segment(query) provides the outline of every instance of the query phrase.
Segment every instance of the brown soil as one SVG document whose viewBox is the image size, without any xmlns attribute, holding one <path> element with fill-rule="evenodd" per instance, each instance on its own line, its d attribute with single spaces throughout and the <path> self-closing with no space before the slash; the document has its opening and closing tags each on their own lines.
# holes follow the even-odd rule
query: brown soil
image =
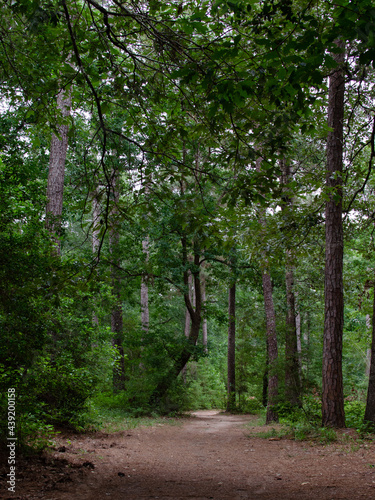
<svg viewBox="0 0 375 500">
<path fill-rule="evenodd" d="M 200 411 L 174 425 L 161 425 L 139 428 L 124 432 L 112 434 L 79 435 L 61 438 L 56 449 L 48 457 L 29 460 L 19 459 L 17 463 L 17 485 L 15 494 L 5 491 L 6 474 L 2 468 L 0 498 L 64 500 L 72 499 L 93 500 L 111 499 L 116 500 L 165 499 L 225 500 L 260 499 L 264 500 L 345 499 L 351 500 L 375 498 L 375 442 L 370 442 L 359 444 L 354 441 L 326 446 L 283 439 L 256 437 L 256 432 L 265 428 L 250 428 L 255 417 L 222 414 L 216 411 Z"/>
</svg>

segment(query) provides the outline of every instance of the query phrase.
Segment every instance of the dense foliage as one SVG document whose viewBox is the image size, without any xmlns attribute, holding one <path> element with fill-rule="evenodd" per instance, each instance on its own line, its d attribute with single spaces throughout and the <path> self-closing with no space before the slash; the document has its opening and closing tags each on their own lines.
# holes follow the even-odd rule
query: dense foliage
<svg viewBox="0 0 375 500">
<path fill-rule="evenodd" d="M 345 322 L 343 340 L 344 395 L 349 416 L 347 425 L 358 425 L 363 418 L 368 379 L 374 280 L 373 233 L 374 210 L 372 162 L 375 155 L 374 63 L 375 57 L 375 11 L 370 0 L 342 0 L 338 3 L 298 1 L 186 1 L 2 0 L 0 27 L 0 131 L 0 410 L 5 416 L 7 388 L 16 388 L 20 438 L 34 434 L 49 425 L 86 426 L 94 405 L 121 407 L 136 415 L 156 411 L 168 412 L 197 408 L 226 407 L 227 389 L 228 288 L 236 282 L 236 402 L 238 410 L 255 412 L 267 405 L 267 383 L 272 373 L 278 373 L 279 389 L 276 410 L 281 416 L 301 412 L 288 399 L 288 338 L 285 269 L 293 270 L 299 376 L 302 381 L 298 406 L 315 407 L 320 397 L 324 322 L 324 206 L 328 199 L 339 199 L 342 194 L 326 184 L 326 161 L 328 78 L 337 69 L 338 37 L 345 43 L 345 87 L 343 175 L 339 177 L 343 190 Z M 52 134 L 59 138 L 62 123 L 68 130 L 63 208 L 54 237 L 45 221 Z M 269 364 L 262 284 L 263 274 L 270 273 L 276 320 L 278 356 L 275 366 Z M 72 98 L 70 115 L 64 118 L 56 99 L 63 90 Z M 285 164 L 290 165 L 290 178 L 282 177 Z M 61 242 L 61 255 L 56 250 L 56 237 Z M 208 340 L 201 333 L 207 326 Z"/>
</svg>

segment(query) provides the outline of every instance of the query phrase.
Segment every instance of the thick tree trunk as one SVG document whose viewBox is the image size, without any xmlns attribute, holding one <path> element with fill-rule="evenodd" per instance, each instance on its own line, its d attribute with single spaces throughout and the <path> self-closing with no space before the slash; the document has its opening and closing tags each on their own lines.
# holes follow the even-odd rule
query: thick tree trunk
<svg viewBox="0 0 375 500">
<path fill-rule="evenodd" d="M 56 235 L 56 253 L 60 254 L 61 248 L 59 236 L 61 231 L 61 221 L 63 202 L 64 181 L 65 173 L 65 166 L 68 143 L 68 124 L 60 124 L 57 127 L 58 136 L 52 133 L 47 187 L 46 225 L 50 232 Z M 61 89 L 57 97 L 57 107 L 64 119 L 68 118 L 70 114 L 71 104 L 70 92 Z"/>
<path fill-rule="evenodd" d="M 373 313 L 372 332 L 371 355 L 370 361 L 369 380 L 367 395 L 366 409 L 365 410 L 364 421 L 372 422 L 375 426 L 375 290 L 374 290 Z"/>
<path fill-rule="evenodd" d="M 124 351 L 123 346 L 123 319 L 121 293 L 121 279 L 118 272 L 118 265 L 120 264 L 119 253 L 119 232 L 117 220 L 117 214 L 118 212 L 117 205 L 119 198 L 119 194 L 117 182 L 117 174 L 113 173 L 112 189 L 114 200 L 114 206 L 111 212 L 111 216 L 113 223 L 110 233 L 110 248 L 112 263 L 112 291 L 115 301 L 111 313 L 111 329 L 113 333 L 112 343 L 118 353 L 118 362 L 114 369 L 113 376 L 113 387 L 116 392 L 124 389 L 125 379 Z"/>
<path fill-rule="evenodd" d="M 342 367 L 342 348 L 344 307 L 343 302 L 343 235 L 342 212 L 343 127 L 344 111 L 344 96 L 345 84 L 342 66 L 344 62 L 344 52 L 333 56 L 339 65 L 330 77 L 329 88 L 328 117 L 328 124 L 333 130 L 328 134 L 327 145 L 327 172 L 326 185 L 328 189 L 329 199 L 326 203 L 325 213 L 326 225 L 325 300 L 325 319 L 324 330 L 322 384 L 322 425 L 340 428 L 345 426 Z M 343 50 L 344 43 L 338 40 L 337 45 Z"/>
<path fill-rule="evenodd" d="M 233 283 L 229 290 L 229 299 L 228 301 L 229 305 L 228 310 L 229 314 L 228 335 L 228 344 L 227 361 L 228 365 L 227 378 L 227 413 L 236 410 L 236 369 L 235 344 L 236 308 L 236 283 Z"/>
<path fill-rule="evenodd" d="M 276 321 L 275 312 L 272 294 L 272 288 L 271 277 L 267 268 L 264 268 L 262 278 L 267 330 L 268 365 L 268 382 L 267 405 L 266 424 L 278 421 L 278 415 L 275 407 L 278 402 L 278 376 L 277 372 L 278 350 L 276 331 Z"/>
</svg>

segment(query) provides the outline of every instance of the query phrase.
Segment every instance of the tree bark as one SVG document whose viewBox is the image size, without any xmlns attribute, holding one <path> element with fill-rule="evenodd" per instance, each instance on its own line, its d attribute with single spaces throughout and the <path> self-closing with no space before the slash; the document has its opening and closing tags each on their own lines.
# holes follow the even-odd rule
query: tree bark
<svg viewBox="0 0 375 500">
<path fill-rule="evenodd" d="M 368 386 L 366 406 L 364 418 L 364 422 L 370 422 L 375 425 L 375 288 L 374 290 L 373 311 L 372 332 L 371 355 L 370 361 L 369 380 Z"/>
<path fill-rule="evenodd" d="M 272 294 L 272 288 L 271 277 L 268 269 L 264 269 L 262 277 L 265 309 L 267 330 L 268 366 L 268 382 L 267 403 L 266 424 L 273 422 L 278 422 L 278 417 L 276 409 L 276 405 L 278 402 L 278 376 L 277 372 L 278 350 L 276 331 L 276 321 L 275 312 Z"/>
<path fill-rule="evenodd" d="M 342 211 L 343 130 L 345 81 L 342 67 L 344 62 L 344 52 L 333 55 L 339 67 L 331 74 L 329 84 L 328 124 L 332 129 L 327 138 L 327 170 L 326 185 L 328 189 L 329 199 L 326 203 L 325 211 L 326 227 L 325 286 L 325 317 L 323 351 L 322 392 L 322 425 L 340 428 L 345 426 L 342 367 L 342 347 L 344 307 L 343 300 L 343 234 Z M 343 50 L 344 46 L 343 41 L 337 41 L 337 46 Z"/>
<path fill-rule="evenodd" d="M 228 335 L 228 344 L 227 361 L 228 365 L 227 378 L 227 412 L 235 411 L 236 407 L 236 366 L 235 347 L 236 313 L 236 283 L 233 283 L 229 289 L 229 305 L 228 310 L 229 314 Z"/>
<path fill-rule="evenodd" d="M 68 124 L 59 124 L 57 127 L 58 136 L 52 133 L 47 188 L 46 225 L 47 229 L 55 235 L 56 254 L 60 255 L 61 251 L 61 245 L 59 237 L 61 233 L 61 221 L 63 202 L 64 181 L 65 173 L 65 166 L 68 143 Z M 61 90 L 57 97 L 57 108 L 64 120 L 68 118 L 70 114 L 71 104 L 71 97 L 69 91 Z"/>
</svg>

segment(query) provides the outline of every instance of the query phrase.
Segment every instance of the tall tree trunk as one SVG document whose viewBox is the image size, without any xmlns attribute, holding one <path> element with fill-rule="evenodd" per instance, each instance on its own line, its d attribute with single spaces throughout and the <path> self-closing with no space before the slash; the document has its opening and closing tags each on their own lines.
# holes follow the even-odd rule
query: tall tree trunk
<svg viewBox="0 0 375 500">
<path fill-rule="evenodd" d="M 114 369 L 113 376 L 113 386 L 115 393 L 124 389 L 125 379 L 124 351 L 123 346 L 123 319 L 121 293 L 121 279 L 119 275 L 118 268 L 120 263 L 119 254 L 119 231 L 117 218 L 118 212 L 117 206 L 119 199 L 118 180 L 117 173 L 114 173 L 112 179 L 112 189 L 114 201 L 114 206 L 111 212 L 111 217 L 113 224 L 110 230 L 110 248 L 112 263 L 112 291 L 115 301 L 111 313 L 111 329 L 113 333 L 113 337 L 112 342 L 118 354 L 118 362 Z"/>
<path fill-rule="evenodd" d="M 371 355 L 368 387 L 367 396 L 366 408 L 365 410 L 364 421 L 372 422 L 375 426 L 375 281 L 374 284 L 374 292 L 373 311 L 372 332 Z"/>
<path fill-rule="evenodd" d="M 236 382 L 235 377 L 236 373 L 235 342 L 236 311 L 236 283 L 234 282 L 229 289 L 229 298 L 228 302 L 229 304 L 228 310 L 229 314 L 228 335 L 228 345 L 227 360 L 228 364 L 227 381 L 227 413 L 236 410 Z"/>
<path fill-rule="evenodd" d="M 322 425 L 340 428 L 345 426 L 342 366 L 342 349 L 344 308 L 343 299 L 343 234 L 342 211 L 343 130 L 345 81 L 342 67 L 344 62 L 344 45 L 342 41 L 337 41 L 337 46 L 342 49 L 342 53 L 333 55 L 339 67 L 331 74 L 329 84 L 328 124 L 332 129 L 327 138 L 327 172 L 326 185 L 328 189 L 329 199 L 326 203 L 325 211 L 326 227 L 325 285 L 325 315 L 323 353 L 322 388 Z"/>
<path fill-rule="evenodd" d="M 56 253 L 60 256 L 61 248 L 59 236 L 61 232 L 61 221 L 63 202 L 64 181 L 65 173 L 65 166 L 68 143 L 68 125 L 65 123 L 57 125 L 57 129 L 58 135 L 52 134 L 51 142 L 47 190 L 46 221 L 46 226 L 50 232 L 57 235 L 56 242 Z M 57 97 L 57 108 L 65 121 L 70 116 L 71 103 L 70 91 L 61 90 Z"/>
<path fill-rule="evenodd" d="M 300 374 L 297 341 L 296 313 L 295 306 L 294 279 L 294 256 L 291 248 L 287 248 L 285 258 L 285 271 L 286 293 L 287 310 L 286 321 L 285 356 L 285 393 L 286 401 L 295 406 L 301 406 L 301 394 Z M 282 177 L 282 183 L 284 187 L 283 204 L 282 209 L 285 213 L 291 208 L 293 203 L 292 196 L 289 194 L 287 186 L 291 179 L 290 163 L 283 159 L 281 163 Z"/>
<path fill-rule="evenodd" d="M 268 384 L 267 403 L 266 424 L 278 421 L 278 415 L 275 407 L 278 402 L 278 376 L 277 372 L 278 350 L 276 331 L 276 320 L 272 292 L 272 286 L 271 277 L 268 269 L 264 267 L 262 278 L 265 309 L 267 330 L 268 366 Z"/>
</svg>

